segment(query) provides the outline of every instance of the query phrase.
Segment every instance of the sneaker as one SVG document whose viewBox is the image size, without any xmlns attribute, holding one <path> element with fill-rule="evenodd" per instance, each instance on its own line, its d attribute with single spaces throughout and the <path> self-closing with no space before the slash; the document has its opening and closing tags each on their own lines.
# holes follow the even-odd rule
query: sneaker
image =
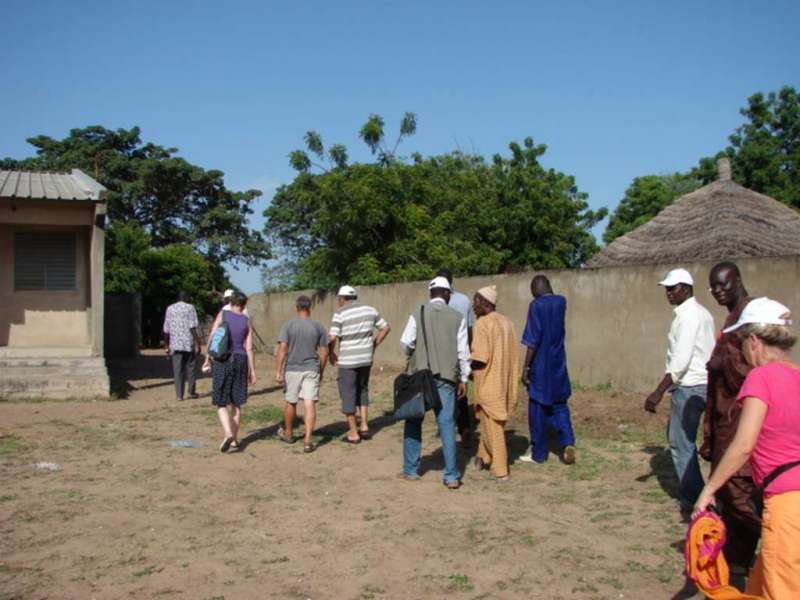
<svg viewBox="0 0 800 600">
<path fill-rule="evenodd" d="M 413 475 L 407 474 L 404 472 L 400 472 L 397 477 L 402 480 L 409 481 L 417 481 L 421 479 L 419 475 Z"/>
<path fill-rule="evenodd" d="M 518 459 L 520 462 L 527 463 L 533 463 L 535 462 L 529 452 L 525 454 L 521 455 Z"/>
<path fill-rule="evenodd" d="M 227 437 L 222 440 L 222 441 L 219 448 L 220 452 L 227 452 L 227 451 L 230 447 L 233 441 L 233 438 Z"/>
<path fill-rule="evenodd" d="M 574 464 L 576 460 L 575 451 L 575 446 L 569 445 L 564 448 L 563 452 L 563 456 L 562 458 L 564 463 L 570 465 Z"/>
</svg>

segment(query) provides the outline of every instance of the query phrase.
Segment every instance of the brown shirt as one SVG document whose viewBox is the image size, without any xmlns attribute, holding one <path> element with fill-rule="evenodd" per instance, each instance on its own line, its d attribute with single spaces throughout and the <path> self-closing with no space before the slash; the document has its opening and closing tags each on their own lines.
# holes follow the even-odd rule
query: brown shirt
<svg viewBox="0 0 800 600">
<path fill-rule="evenodd" d="M 744 359 L 739 331 L 735 331 L 725 334 L 720 331 L 717 341 L 707 366 L 708 374 L 707 401 L 704 422 L 704 441 L 701 455 L 712 462 L 712 470 L 716 467 L 733 439 L 738 425 L 741 409 L 737 404 L 737 396 L 746 376 L 751 369 Z M 729 312 L 722 329 L 729 327 L 737 322 L 744 308 L 750 301 L 751 297 L 745 297 Z M 736 475 L 750 477 L 750 469 L 747 463 Z"/>
<path fill-rule="evenodd" d="M 475 403 L 493 419 L 505 422 L 515 411 L 517 402 L 519 369 L 519 348 L 516 334 L 511 320 L 495 311 L 478 319 L 473 332 L 471 359 L 486 364 L 485 368 L 473 371 L 475 386 Z"/>
</svg>

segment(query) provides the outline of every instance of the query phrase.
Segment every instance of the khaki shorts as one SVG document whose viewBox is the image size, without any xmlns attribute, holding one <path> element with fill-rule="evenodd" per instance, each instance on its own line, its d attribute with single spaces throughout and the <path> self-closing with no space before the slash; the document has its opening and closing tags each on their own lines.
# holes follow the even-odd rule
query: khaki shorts
<svg viewBox="0 0 800 600">
<path fill-rule="evenodd" d="M 318 401 L 319 397 L 320 376 L 318 372 L 314 371 L 289 371 L 284 374 L 285 384 L 284 390 L 286 403 L 295 404 L 300 400 L 307 400 Z"/>
</svg>

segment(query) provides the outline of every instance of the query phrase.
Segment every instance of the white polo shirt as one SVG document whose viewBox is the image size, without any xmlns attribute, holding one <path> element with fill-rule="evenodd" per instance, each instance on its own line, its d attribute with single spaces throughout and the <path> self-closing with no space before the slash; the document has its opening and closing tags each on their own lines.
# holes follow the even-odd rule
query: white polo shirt
<svg viewBox="0 0 800 600">
<path fill-rule="evenodd" d="M 706 366 L 715 345 L 715 333 L 713 317 L 708 310 L 698 303 L 693 296 L 674 308 L 675 316 L 668 335 L 668 347 L 666 361 L 666 373 L 670 374 L 675 385 L 687 387 L 707 384 L 707 375 Z"/>
</svg>

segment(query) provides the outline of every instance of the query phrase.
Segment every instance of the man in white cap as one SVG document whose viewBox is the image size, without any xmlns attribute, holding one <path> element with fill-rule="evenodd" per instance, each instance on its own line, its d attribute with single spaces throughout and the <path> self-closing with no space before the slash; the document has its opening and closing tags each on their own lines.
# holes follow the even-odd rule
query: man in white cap
<svg viewBox="0 0 800 600">
<path fill-rule="evenodd" d="M 448 306 L 451 288 L 446 277 L 437 276 L 428 285 L 430 300 L 417 307 L 410 315 L 401 337 L 401 345 L 409 357 L 409 368 L 411 373 L 430 367 L 436 380 L 440 403 L 435 412 L 441 439 L 445 466 L 443 474 L 443 484 L 450 489 L 458 489 L 461 484 L 461 474 L 458 467 L 455 433 L 455 411 L 456 397 L 465 395 L 467 382 L 470 372 L 470 359 L 466 320 L 460 312 Z M 403 470 L 400 476 L 407 480 L 418 480 L 420 476 L 422 419 L 405 420 L 403 446 Z"/>
<path fill-rule="evenodd" d="M 359 302 L 356 290 L 347 284 L 338 289 L 337 298 L 339 309 L 332 317 L 329 332 L 329 356 L 330 364 L 338 367 L 338 387 L 342 405 L 342 413 L 346 416 L 348 431 L 345 441 L 352 444 L 371 439 L 372 435 L 369 429 L 368 418 L 369 397 L 368 393 L 370 374 L 375 350 L 383 341 L 390 331 L 390 327 L 387 321 L 383 319 L 375 308 Z M 360 413 L 360 423 L 357 428 L 356 412 Z M 339 351 L 337 356 L 336 349 L 337 339 Z"/>
<path fill-rule="evenodd" d="M 713 317 L 693 296 L 693 277 L 683 268 L 671 270 L 658 285 L 665 287 L 667 301 L 673 306 L 675 315 L 669 332 L 665 374 L 658 386 L 645 400 L 645 409 L 653 413 L 666 391 L 671 390 L 671 410 L 668 431 L 670 450 L 679 483 L 679 497 L 681 512 L 688 515 L 704 486 L 699 464 L 696 443 L 697 429 L 705 409 L 707 378 L 706 364 L 711 356 L 715 342 Z"/>
<path fill-rule="evenodd" d="M 493 475 L 498 483 L 509 481 L 507 449 L 504 430 L 506 422 L 513 416 L 517 405 L 519 370 L 519 352 L 517 342 L 517 334 L 510 319 L 496 311 L 497 299 L 496 286 L 487 286 L 478 290 L 473 299 L 473 308 L 477 318 L 471 348 L 471 366 L 475 384 L 474 403 L 480 426 L 480 440 L 475 464 L 478 469 L 490 467 Z"/>
</svg>

